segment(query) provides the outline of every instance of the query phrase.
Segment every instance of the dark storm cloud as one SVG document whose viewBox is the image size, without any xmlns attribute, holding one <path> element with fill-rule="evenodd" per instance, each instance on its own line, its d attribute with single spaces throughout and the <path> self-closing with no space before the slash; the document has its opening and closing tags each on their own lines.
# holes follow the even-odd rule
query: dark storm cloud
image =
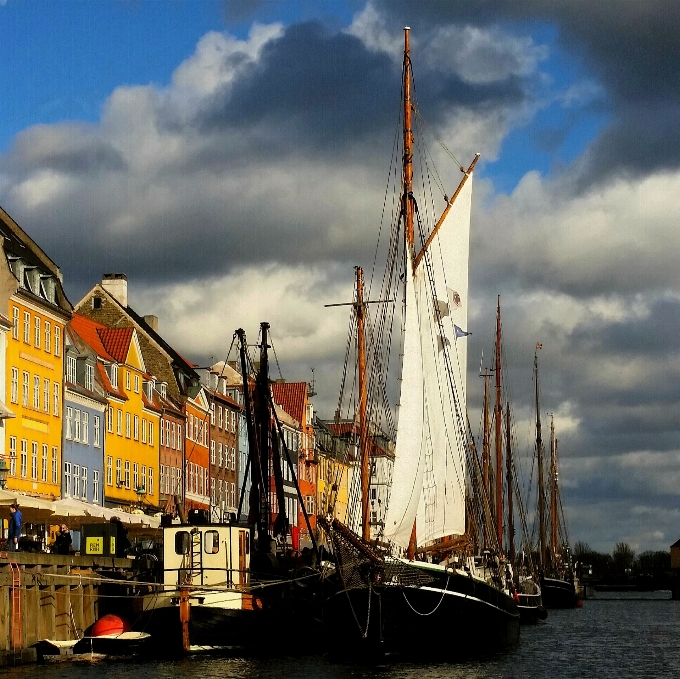
<svg viewBox="0 0 680 679">
<path fill-rule="evenodd" d="M 384 135 L 393 129 L 399 109 L 400 71 L 386 54 L 369 50 L 359 39 L 348 34 L 329 32 L 318 22 L 290 26 L 283 36 L 265 46 L 260 62 L 232 87 L 226 88 L 203 106 L 193 123 L 206 133 L 232 126 L 247 129 L 260 125 L 278 130 L 278 138 L 271 140 L 285 148 L 295 145 L 317 154 L 331 147 L 334 152 Z M 498 82 L 470 84 L 450 72 L 432 77 L 423 73 L 417 84 L 416 92 L 431 122 L 436 123 L 457 104 L 473 110 L 518 103 L 526 98 L 520 77 L 508 77 Z"/>
<path fill-rule="evenodd" d="M 412 3 L 405 0 L 377 0 L 376 4 L 391 18 L 394 31 L 405 21 L 425 32 L 443 22 L 469 23 L 476 25 L 543 20 L 557 26 L 560 43 L 579 60 L 584 71 L 597 77 L 606 89 L 612 108 L 613 119 L 610 127 L 596 144 L 583 168 L 584 182 L 603 181 L 610 175 L 622 172 L 638 175 L 658 168 L 677 168 L 680 164 L 680 144 L 674 131 L 678 126 L 677 94 L 680 83 L 680 4 L 663 0 L 614 0 L 607 2 L 587 0 L 556 0 L 552 3 L 541 0 L 474 0 L 453 5 L 445 0 L 437 0 L 419 5 L 417 14 L 412 12 Z"/>
</svg>

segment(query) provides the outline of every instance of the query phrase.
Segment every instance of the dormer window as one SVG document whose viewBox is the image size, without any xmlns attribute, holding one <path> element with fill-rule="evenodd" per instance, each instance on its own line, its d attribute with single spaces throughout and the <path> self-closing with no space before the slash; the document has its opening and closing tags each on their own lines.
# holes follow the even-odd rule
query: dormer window
<svg viewBox="0 0 680 679">
<path fill-rule="evenodd" d="M 26 264 L 25 260 L 21 258 L 17 257 L 11 258 L 10 256 L 9 261 L 13 273 L 18 280 L 21 287 L 25 287 L 25 282 L 24 271 Z"/>
<path fill-rule="evenodd" d="M 89 363 L 85 363 L 85 378 L 84 380 L 85 384 L 85 388 L 90 391 L 94 391 L 94 365 Z"/>
<path fill-rule="evenodd" d="M 153 401 L 153 393 L 155 385 L 154 379 L 149 381 L 145 382 L 144 387 L 145 385 L 147 399 L 150 401 Z"/>
<path fill-rule="evenodd" d="M 55 303 L 56 293 L 56 282 L 54 276 L 43 275 L 40 277 L 41 283 L 41 293 L 43 297 L 51 303 Z"/>
<path fill-rule="evenodd" d="M 70 354 L 67 357 L 67 381 L 72 384 L 76 384 L 77 380 L 76 376 L 77 372 L 77 360 L 76 355 Z"/>
<path fill-rule="evenodd" d="M 38 295 L 40 294 L 40 272 L 37 267 L 25 267 L 25 275 L 28 286 L 28 288 L 33 294 Z"/>
<path fill-rule="evenodd" d="M 112 364 L 109 368 L 109 376 L 111 383 L 112 387 L 116 389 L 118 388 L 118 367 L 116 364 Z"/>
<path fill-rule="evenodd" d="M 159 384 L 159 390 L 162 397 L 165 398 L 167 397 L 167 383 L 163 382 Z"/>
</svg>

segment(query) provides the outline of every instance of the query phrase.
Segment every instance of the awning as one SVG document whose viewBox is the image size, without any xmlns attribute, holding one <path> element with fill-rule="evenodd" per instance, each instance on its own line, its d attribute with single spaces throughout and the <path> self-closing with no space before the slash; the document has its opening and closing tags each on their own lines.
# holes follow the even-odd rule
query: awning
<svg viewBox="0 0 680 679">
<path fill-rule="evenodd" d="M 0 402 L 0 419 L 4 419 L 13 418 L 17 415 L 11 411 L 1 400 Z"/>
</svg>

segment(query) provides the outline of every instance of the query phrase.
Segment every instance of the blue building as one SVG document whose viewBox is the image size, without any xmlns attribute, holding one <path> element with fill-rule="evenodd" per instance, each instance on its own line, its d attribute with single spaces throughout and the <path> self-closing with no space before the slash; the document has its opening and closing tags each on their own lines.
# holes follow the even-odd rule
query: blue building
<svg viewBox="0 0 680 679">
<path fill-rule="evenodd" d="M 105 480 L 104 475 L 105 412 L 107 407 L 106 393 L 99 378 L 96 356 L 69 324 L 66 333 L 64 351 L 65 368 L 62 461 L 62 497 L 76 499 L 84 502 L 102 505 Z"/>
</svg>

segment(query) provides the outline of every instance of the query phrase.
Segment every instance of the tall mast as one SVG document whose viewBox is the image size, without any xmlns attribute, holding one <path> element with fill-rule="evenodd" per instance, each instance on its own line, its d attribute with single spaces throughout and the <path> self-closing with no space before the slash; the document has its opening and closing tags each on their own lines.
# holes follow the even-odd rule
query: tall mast
<svg viewBox="0 0 680 679">
<path fill-rule="evenodd" d="M 369 496 L 370 474 L 367 416 L 366 362 L 365 353 L 365 307 L 363 297 L 363 272 L 361 267 L 356 267 L 356 295 L 355 310 L 357 322 L 358 383 L 359 393 L 359 419 L 361 470 L 362 529 L 362 538 L 366 541 L 370 541 L 370 523 Z"/>
<path fill-rule="evenodd" d="M 260 498 L 262 520 L 269 528 L 270 514 L 269 498 L 270 490 L 270 434 L 271 420 L 269 408 L 269 401 L 268 336 L 269 323 L 263 321 L 260 325 L 261 329 L 260 363 L 256 381 L 256 410 L 258 414 L 256 424 L 258 429 L 259 459 L 262 487 L 262 494 Z M 263 544 L 259 548 L 263 550 Z"/>
<path fill-rule="evenodd" d="M 484 493 L 486 497 L 484 499 L 486 503 L 490 503 L 492 496 L 490 493 L 490 468 L 489 429 L 489 371 L 487 367 L 484 376 L 484 399 L 483 422 L 483 438 L 482 461 L 482 469 Z M 489 532 L 490 528 L 485 511 L 484 530 L 484 546 L 488 548 L 490 544 L 490 539 Z"/>
<path fill-rule="evenodd" d="M 514 538 L 513 494 L 513 484 L 512 461 L 510 424 L 510 408 L 508 402 L 506 406 L 506 473 L 507 495 L 507 534 L 508 554 L 510 563 L 514 564 L 515 557 Z"/>
<path fill-rule="evenodd" d="M 495 385 L 496 389 L 495 420 L 496 472 L 495 480 L 496 482 L 496 500 L 495 504 L 496 518 L 496 531 L 499 550 L 502 551 L 503 539 L 503 486 L 502 463 L 502 426 L 503 412 L 501 398 L 501 324 L 500 295 L 498 295 L 497 310 L 496 345 L 495 368 Z"/>
<path fill-rule="evenodd" d="M 535 355 L 534 367 L 535 373 L 536 418 L 536 441 L 537 455 L 538 479 L 537 483 L 538 487 L 539 534 L 540 556 L 541 567 L 545 568 L 547 564 L 546 551 L 546 541 L 545 504 L 543 471 L 543 444 L 541 434 L 540 406 L 537 351 L 540 347 L 537 344 Z"/>
<path fill-rule="evenodd" d="M 551 529 L 550 552 L 551 562 L 555 560 L 558 546 L 557 525 L 558 527 L 557 514 L 557 463 L 556 459 L 557 453 L 557 442 L 555 438 L 554 422 L 554 418 L 551 414 L 550 450 L 551 454 L 550 481 L 551 501 Z"/>
<path fill-rule="evenodd" d="M 414 213 L 412 194 L 413 184 L 412 186 L 413 169 L 412 165 L 413 153 L 412 115 L 411 94 L 411 67 L 409 34 L 410 28 L 404 27 L 405 41 L 403 71 L 404 112 L 403 147 L 403 186 L 402 209 L 405 220 L 405 236 L 407 245 L 413 249 L 414 243 L 414 231 L 413 227 Z"/>
</svg>

